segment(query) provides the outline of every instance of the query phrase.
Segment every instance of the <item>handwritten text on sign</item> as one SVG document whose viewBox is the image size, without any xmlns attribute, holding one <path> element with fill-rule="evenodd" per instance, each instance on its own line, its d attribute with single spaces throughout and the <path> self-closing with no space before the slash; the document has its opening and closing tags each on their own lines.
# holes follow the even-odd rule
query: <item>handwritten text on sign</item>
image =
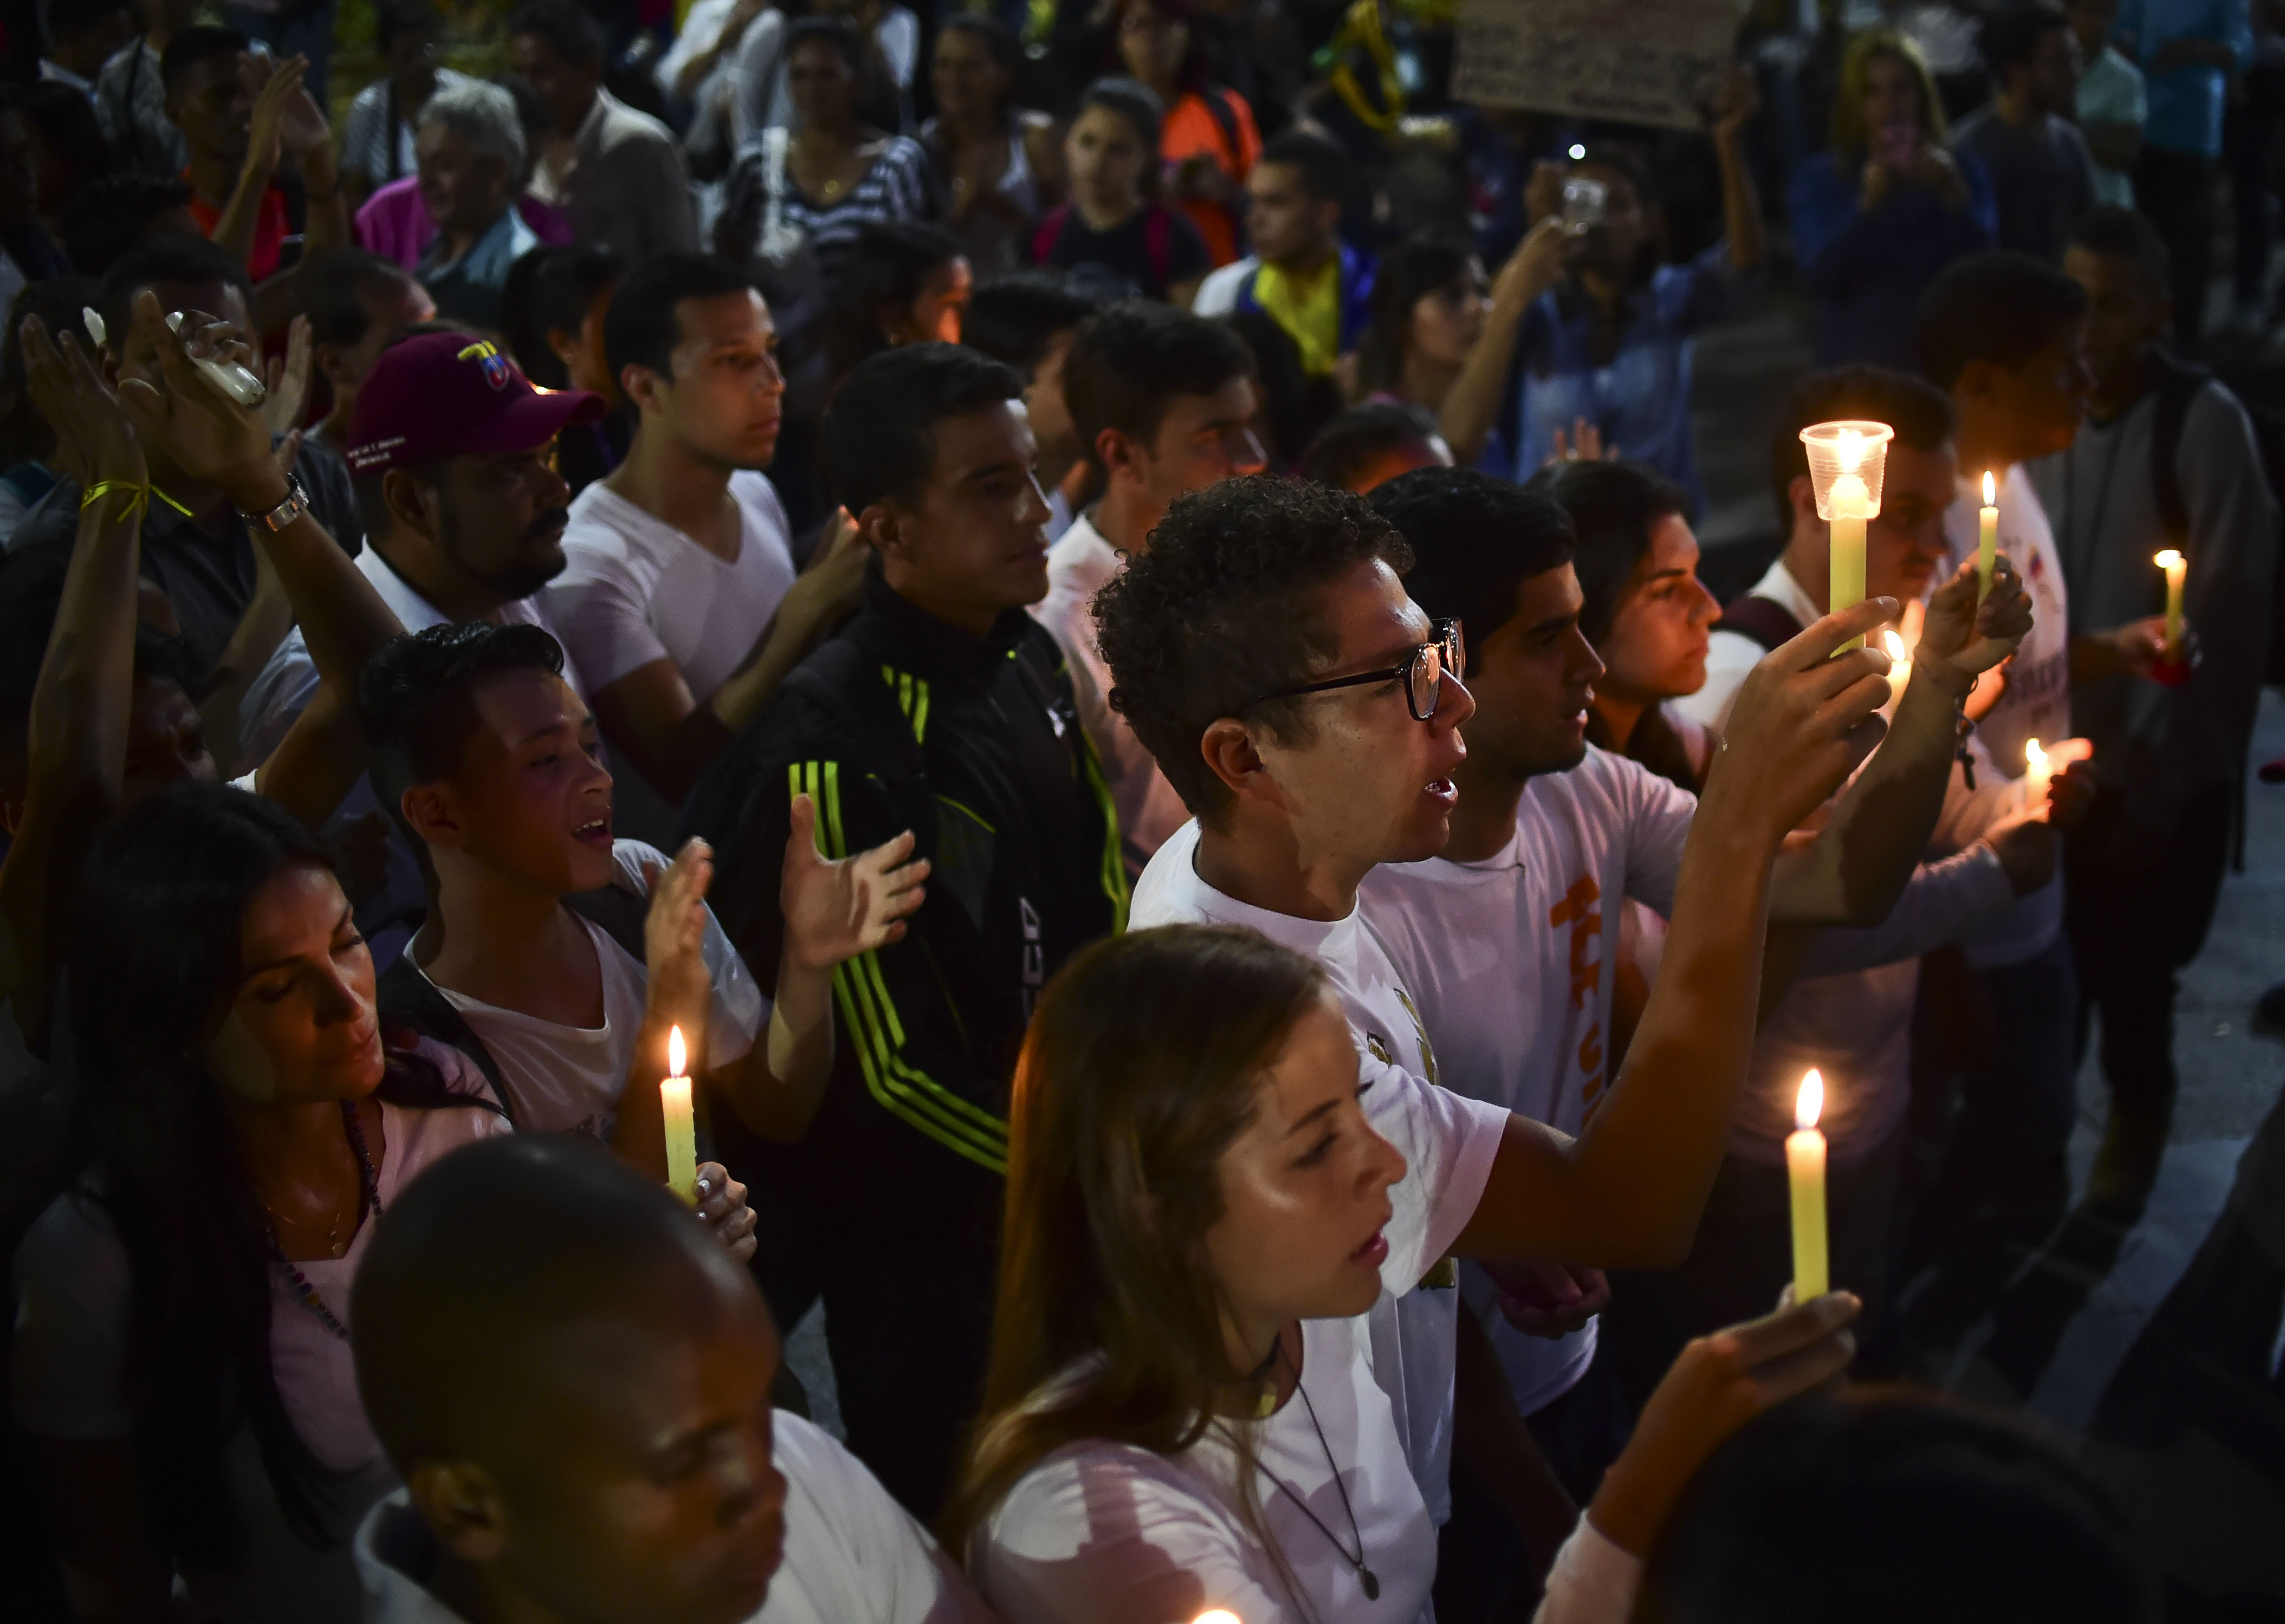
<svg viewBox="0 0 2285 1624">
<path fill-rule="evenodd" d="M 1466 101 L 1627 122 L 1695 129 L 1702 126 L 1701 106 L 1712 98 L 1724 67 L 1731 59 L 1739 12 L 1735 0 L 1464 0 L 1459 20 L 1454 94 Z"/>
</svg>

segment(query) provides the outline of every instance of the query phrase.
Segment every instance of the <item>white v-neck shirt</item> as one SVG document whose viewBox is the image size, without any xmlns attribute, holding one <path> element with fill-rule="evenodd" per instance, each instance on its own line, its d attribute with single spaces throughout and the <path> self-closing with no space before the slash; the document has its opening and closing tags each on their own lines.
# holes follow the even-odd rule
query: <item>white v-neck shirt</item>
<svg viewBox="0 0 2285 1624">
<path fill-rule="evenodd" d="M 1510 1112 L 1438 1087 L 1438 1059 L 1404 980 L 1361 907 L 1337 922 L 1307 921 L 1252 906 L 1219 891 L 1198 876 L 1193 865 L 1200 830 L 1194 820 L 1180 828 L 1151 859 L 1133 893 L 1130 930 L 1182 922 L 1215 922 L 1246 926 L 1319 962 L 1342 1005 L 1358 1047 L 1367 1118 L 1407 1156 L 1409 1174 L 1390 1190 L 1398 1215 L 1390 1227 L 1391 1255 L 1382 1270 L 1386 1291 L 1366 1320 L 1374 1369 L 1433 1524 L 1449 1516 L 1449 1477 L 1459 1294 L 1456 1285 L 1419 1283 L 1441 1259 L 1480 1198 Z M 1413 1252 L 1395 1244 L 1400 1228 L 1428 1236 L 1425 1248 Z"/>
</svg>

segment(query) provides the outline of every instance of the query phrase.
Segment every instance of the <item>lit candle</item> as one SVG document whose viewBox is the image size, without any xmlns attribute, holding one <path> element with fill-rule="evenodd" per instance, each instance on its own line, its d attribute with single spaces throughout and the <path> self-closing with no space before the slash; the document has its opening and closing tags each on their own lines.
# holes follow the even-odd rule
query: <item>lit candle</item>
<svg viewBox="0 0 2285 1624">
<path fill-rule="evenodd" d="M 1799 1305 L 1826 1293 L 1828 1289 L 1828 1260 L 1826 1194 L 1826 1140 L 1816 1126 L 1821 1115 L 1824 1088 L 1820 1073 L 1813 1068 L 1806 1074 L 1796 1100 L 1796 1131 L 1787 1137 L 1785 1147 L 1789 1183 L 1794 1273 L 1794 1301 Z"/>
<path fill-rule="evenodd" d="M 1890 426 L 1871 421 L 1847 420 L 1812 425 L 1799 433 L 1805 445 L 1818 513 L 1830 527 L 1828 610 L 1838 613 L 1862 602 L 1866 592 L 1865 525 L 1878 514 L 1887 444 L 1894 435 Z M 1860 635 L 1842 645 L 1843 649 L 1857 647 L 1863 640 Z"/>
<path fill-rule="evenodd" d="M 2183 605 L 2187 561 L 2179 551 L 2169 549 L 2155 555 L 2154 562 L 2165 572 L 2167 591 L 2164 624 L 2165 652 L 2169 661 L 2179 658 L 2184 617 Z"/>
<path fill-rule="evenodd" d="M 1242 1624 L 1237 1615 L 1227 1609 L 1213 1608 L 1198 1615 L 1192 1624 Z"/>
<path fill-rule="evenodd" d="M 668 1047 L 670 1073 L 660 1085 L 670 1189 L 693 1206 L 697 1200 L 695 1134 L 691 1079 L 685 1072 L 687 1058 L 685 1041 L 678 1025 L 671 1028 Z"/>
<path fill-rule="evenodd" d="M 1888 630 L 1882 635 L 1884 650 L 1891 659 L 1892 668 L 1889 677 L 1891 690 L 1888 704 L 1883 708 L 1884 714 L 1893 713 L 1911 679 L 1912 666 L 1911 654 L 1896 630 Z"/>
<path fill-rule="evenodd" d="M 1981 507 L 1977 558 L 1979 582 L 1979 602 L 1991 592 L 1995 568 L 1998 512 L 1996 503 L 1996 481 L 1993 474 L 1987 470 L 1983 476 L 1983 504 Z"/>
<path fill-rule="evenodd" d="M 2025 749 L 2026 770 L 2023 780 L 2025 809 L 2045 818 L 2053 770 L 2048 754 L 2038 738 L 2028 739 Z"/>
</svg>

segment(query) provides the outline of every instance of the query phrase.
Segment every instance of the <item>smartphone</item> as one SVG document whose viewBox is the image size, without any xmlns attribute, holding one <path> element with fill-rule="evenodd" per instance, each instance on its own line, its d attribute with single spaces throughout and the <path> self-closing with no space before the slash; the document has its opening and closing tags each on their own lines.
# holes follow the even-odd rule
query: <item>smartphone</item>
<svg viewBox="0 0 2285 1624">
<path fill-rule="evenodd" d="M 1605 183 L 1590 178 L 1574 176 L 1566 179 L 1563 188 L 1563 215 L 1566 224 L 1574 229 L 1583 229 L 1601 224 L 1606 219 L 1608 187 Z"/>
</svg>

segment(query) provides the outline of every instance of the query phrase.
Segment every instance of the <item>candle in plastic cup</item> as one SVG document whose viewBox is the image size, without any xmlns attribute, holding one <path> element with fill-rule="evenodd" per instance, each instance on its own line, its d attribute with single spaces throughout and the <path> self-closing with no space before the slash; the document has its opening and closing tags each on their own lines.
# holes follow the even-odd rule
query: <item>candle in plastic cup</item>
<svg viewBox="0 0 2285 1624">
<path fill-rule="evenodd" d="M 2179 659 L 2184 624 L 2184 594 L 2187 561 L 2179 551 L 2169 549 L 2155 555 L 2154 562 L 2164 571 L 2166 584 L 2164 633 L 2167 658 Z"/>
<path fill-rule="evenodd" d="M 1860 603 L 1865 595 L 1865 523 L 1879 514 L 1887 447 L 1895 432 L 1888 425 L 1865 420 L 1841 420 L 1811 425 L 1799 432 L 1808 453 L 1809 470 L 1819 516 L 1826 522 L 1831 534 L 1827 609 L 1837 613 Z M 1843 649 L 1860 646 L 1860 636 L 1843 644 Z"/>
<path fill-rule="evenodd" d="M 669 1187 L 691 1205 L 696 1203 L 695 1126 L 691 1080 L 684 1072 L 687 1062 L 686 1044 L 678 1025 L 671 1028 L 668 1048 L 670 1074 L 660 1085 L 664 1131 Z"/>
<path fill-rule="evenodd" d="M 1794 1257 L 1794 1301 L 1802 1304 L 1826 1293 L 1829 1288 L 1826 1190 L 1826 1141 L 1817 1126 L 1822 1110 L 1824 1087 L 1820 1072 L 1812 1068 L 1806 1075 L 1796 1099 L 1796 1131 L 1787 1137 L 1785 1148 L 1789 1186 Z"/>
</svg>

